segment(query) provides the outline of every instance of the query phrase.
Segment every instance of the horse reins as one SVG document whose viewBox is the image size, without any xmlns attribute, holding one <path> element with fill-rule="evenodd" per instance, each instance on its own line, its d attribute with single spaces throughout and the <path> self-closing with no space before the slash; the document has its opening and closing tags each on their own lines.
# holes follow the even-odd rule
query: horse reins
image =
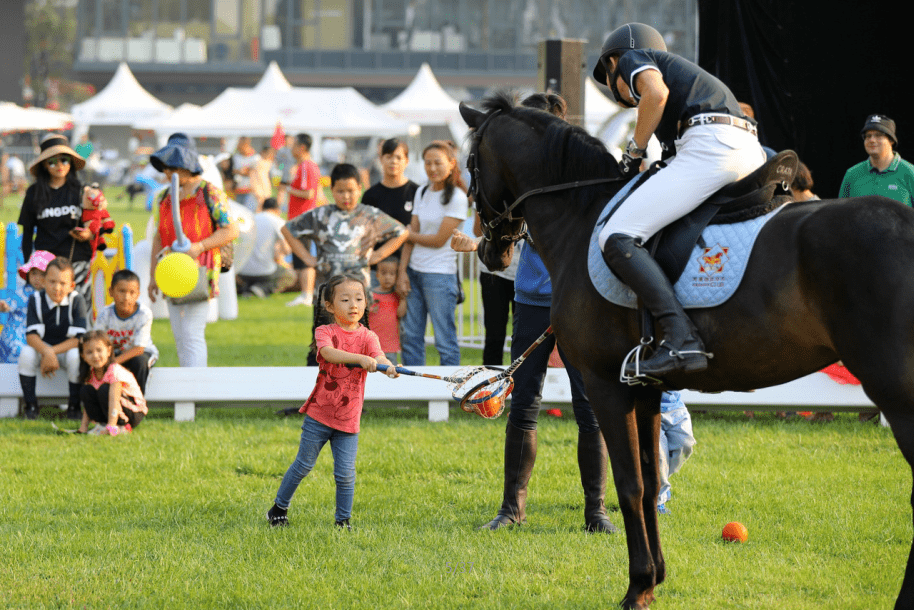
<svg viewBox="0 0 914 610">
<path fill-rule="evenodd" d="M 480 177 L 479 167 L 477 163 L 479 146 L 485 129 L 493 118 L 502 112 L 498 108 L 488 115 L 481 125 L 475 130 L 467 165 L 471 175 L 471 183 L 468 190 L 475 200 L 479 201 L 492 213 L 496 215 L 493 220 L 480 223 L 485 241 L 491 241 L 491 232 L 499 225 L 506 220 L 511 221 L 524 220 L 522 216 L 518 217 L 513 216 L 512 211 L 527 199 L 534 196 L 553 192 L 625 180 L 621 177 L 583 180 L 533 189 L 516 198 L 514 202 L 506 206 L 502 212 L 498 212 L 489 202 L 479 187 Z M 517 234 L 501 236 L 502 240 L 517 242 L 526 237 L 526 222 Z"/>
</svg>

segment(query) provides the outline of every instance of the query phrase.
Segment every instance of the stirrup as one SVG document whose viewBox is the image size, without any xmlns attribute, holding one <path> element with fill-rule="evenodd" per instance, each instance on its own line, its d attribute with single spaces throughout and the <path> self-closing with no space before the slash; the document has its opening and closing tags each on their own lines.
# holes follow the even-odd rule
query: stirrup
<svg viewBox="0 0 914 610">
<path fill-rule="evenodd" d="M 640 344 L 631 350 L 623 360 L 620 371 L 620 382 L 624 383 L 631 386 L 642 385 L 648 386 L 660 384 L 662 380 L 640 373 L 640 364 L 644 350 L 648 348 L 653 341 L 653 337 L 646 338 L 642 338 Z M 625 370 L 628 363 L 634 363 L 635 375 L 630 375 L 626 374 Z"/>
</svg>

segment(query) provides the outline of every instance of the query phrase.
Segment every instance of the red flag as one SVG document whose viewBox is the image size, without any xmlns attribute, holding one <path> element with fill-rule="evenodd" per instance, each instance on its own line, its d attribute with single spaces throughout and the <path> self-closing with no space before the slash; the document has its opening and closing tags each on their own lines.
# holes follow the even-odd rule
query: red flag
<svg viewBox="0 0 914 610">
<path fill-rule="evenodd" d="M 270 144 L 273 149 L 278 150 L 285 145 L 285 135 L 284 131 L 280 122 L 277 122 L 276 128 L 272 137 L 270 141 Z"/>
</svg>

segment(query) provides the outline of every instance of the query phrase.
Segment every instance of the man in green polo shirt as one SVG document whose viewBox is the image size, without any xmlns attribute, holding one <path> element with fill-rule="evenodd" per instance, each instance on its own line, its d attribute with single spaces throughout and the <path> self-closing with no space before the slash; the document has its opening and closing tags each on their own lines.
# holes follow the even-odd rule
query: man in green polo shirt
<svg viewBox="0 0 914 610">
<path fill-rule="evenodd" d="M 885 196 L 910 206 L 914 205 L 914 165 L 902 159 L 894 149 L 898 142 L 895 131 L 895 122 L 884 115 L 875 114 L 868 117 L 861 133 L 869 159 L 851 167 L 846 173 L 841 185 L 840 194 L 841 198 L 875 195 Z"/>
</svg>

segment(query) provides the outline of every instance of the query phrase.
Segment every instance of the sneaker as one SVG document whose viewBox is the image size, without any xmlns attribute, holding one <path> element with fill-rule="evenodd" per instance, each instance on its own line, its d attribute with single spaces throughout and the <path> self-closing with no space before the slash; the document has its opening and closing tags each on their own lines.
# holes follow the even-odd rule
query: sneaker
<svg viewBox="0 0 914 610">
<path fill-rule="evenodd" d="M 266 299 L 267 295 L 263 288 L 258 285 L 252 285 L 250 288 L 250 292 L 260 299 Z"/>
<path fill-rule="evenodd" d="M 335 526 L 341 530 L 352 531 L 352 528 L 350 524 L 349 519 L 345 519 L 341 521 L 336 521 Z"/>
<path fill-rule="evenodd" d="M 666 507 L 666 503 L 662 503 L 664 504 L 658 504 L 657 508 L 658 514 L 665 515 L 671 514 L 671 510 L 670 509 Z"/>
<path fill-rule="evenodd" d="M 301 294 L 293 300 L 286 304 L 288 307 L 301 306 L 312 306 L 312 295 L 307 295 Z"/>
<path fill-rule="evenodd" d="M 274 504 L 267 512 L 266 517 L 269 522 L 271 527 L 283 527 L 288 526 L 287 510 L 282 509 Z"/>
<path fill-rule="evenodd" d="M 102 435 L 107 434 L 107 430 L 105 426 L 97 423 L 94 428 L 93 428 L 86 433 L 89 435 Z"/>
<path fill-rule="evenodd" d="M 34 403 L 26 403 L 23 414 L 25 419 L 30 420 L 35 420 L 38 418 L 39 410 L 38 405 Z"/>
</svg>

